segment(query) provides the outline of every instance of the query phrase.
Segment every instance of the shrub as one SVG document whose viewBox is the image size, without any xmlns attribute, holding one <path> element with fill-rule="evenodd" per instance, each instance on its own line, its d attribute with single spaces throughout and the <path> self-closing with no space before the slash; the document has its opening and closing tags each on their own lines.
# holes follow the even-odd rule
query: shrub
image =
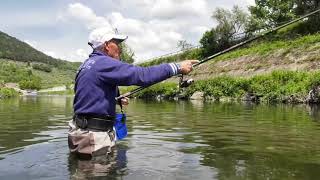
<svg viewBox="0 0 320 180">
<path fill-rule="evenodd" d="M 7 98 L 17 96 L 19 93 L 14 90 L 15 89 L 9 88 L 0 88 L 0 98 Z"/>
<path fill-rule="evenodd" d="M 49 65 L 43 64 L 33 64 L 32 67 L 34 69 L 42 71 L 49 73 L 53 70 L 52 69 Z"/>
</svg>

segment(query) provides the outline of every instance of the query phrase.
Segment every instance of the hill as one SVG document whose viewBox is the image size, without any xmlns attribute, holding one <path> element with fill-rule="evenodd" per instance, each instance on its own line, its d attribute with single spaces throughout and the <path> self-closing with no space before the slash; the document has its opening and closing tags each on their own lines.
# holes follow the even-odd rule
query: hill
<svg viewBox="0 0 320 180">
<path fill-rule="evenodd" d="M 54 58 L 43 53 L 37 50 L 26 43 L 19 40 L 18 39 L 0 31 L 0 83 L 8 83 L 10 82 L 15 83 L 39 81 L 40 83 L 35 89 L 46 88 L 61 85 L 69 84 L 73 83 L 74 77 L 77 70 L 80 64 Z"/>
</svg>

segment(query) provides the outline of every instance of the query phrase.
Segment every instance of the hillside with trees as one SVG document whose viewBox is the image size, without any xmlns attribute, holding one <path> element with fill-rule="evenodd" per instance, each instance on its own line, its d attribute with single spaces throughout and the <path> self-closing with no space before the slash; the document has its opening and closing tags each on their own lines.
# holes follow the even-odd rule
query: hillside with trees
<svg viewBox="0 0 320 180">
<path fill-rule="evenodd" d="M 15 83 L 19 84 L 20 88 L 25 89 L 38 89 L 51 87 L 61 85 L 72 84 L 74 79 L 75 74 L 80 64 L 54 58 L 47 55 L 35 49 L 26 43 L 19 40 L 4 33 L 0 31 L 0 84 Z"/>
</svg>

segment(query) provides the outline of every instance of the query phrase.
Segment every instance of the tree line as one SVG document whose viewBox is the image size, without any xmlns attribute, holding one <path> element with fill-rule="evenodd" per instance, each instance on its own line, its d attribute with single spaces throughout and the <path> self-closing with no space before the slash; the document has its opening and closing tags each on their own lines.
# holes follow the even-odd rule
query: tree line
<svg viewBox="0 0 320 180">
<path fill-rule="evenodd" d="M 255 0 L 256 5 L 248 7 L 249 13 L 238 6 L 235 6 L 230 10 L 219 8 L 213 11 L 212 18 L 217 22 L 217 26 L 208 31 L 206 31 L 200 41 L 202 49 L 202 57 L 208 56 L 223 50 L 244 40 L 251 37 L 255 34 L 277 26 L 292 20 L 298 17 L 320 8 L 320 0 Z M 281 36 L 287 38 L 294 38 L 303 35 L 319 32 L 320 26 L 320 15 L 316 14 L 299 23 L 295 24 L 290 30 L 290 32 L 286 32 L 286 36 Z M 273 37 L 277 39 L 277 36 Z"/>
</svg>

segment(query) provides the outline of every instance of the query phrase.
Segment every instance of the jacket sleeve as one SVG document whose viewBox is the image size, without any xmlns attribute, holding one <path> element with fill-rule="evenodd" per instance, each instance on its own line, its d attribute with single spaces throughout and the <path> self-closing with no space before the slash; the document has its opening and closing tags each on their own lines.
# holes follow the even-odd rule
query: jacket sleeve
<svg viewBox="0 0 320 180">
<path fill-rule="evenodd" d="M 98 67 L 98 75 L 101 81 L 118 86 L 128 86 L 132 85 L 143 86 L 147 86 L 159 82 L 168 78 L 174 75 L 178 74 L 178 67 L 175 63 L 163 64 L 154 66 L 146 67 L 142 67 L 129 64 L 120 61 L 111 60 L 105 61 L 106 63 L 105 65 L 101 65 L 101 67 Z"/>
</svg>

